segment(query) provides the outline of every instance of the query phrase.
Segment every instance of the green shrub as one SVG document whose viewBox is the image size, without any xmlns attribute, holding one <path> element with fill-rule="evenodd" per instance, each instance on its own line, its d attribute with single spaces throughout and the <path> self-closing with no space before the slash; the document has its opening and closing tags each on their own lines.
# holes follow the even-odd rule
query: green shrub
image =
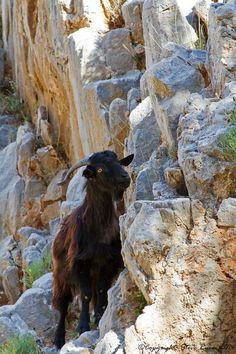
<svg viewBox="0 0 236 354">
<path fill-rule="evenodd" d="M 137 304 L 135 310 L 135 315 L 138 316 L 141 314 L 143 309 L 147 304 L 146 300 L 144 296 L 141 291 L 139 291 L 135 294 L 134 298 Z"/>
<path fill-rule="evenodd" d="M 7 343 L 1 345 L 0 348 L 0 354 L 39 354 L 40 352 L 34 338 L 33 337 L 29 335 L 24 335 L 26 336 L 18 336 L 10 338 Z"/>
<path fill-rule="evenodd" d="M 34 281 L 43 275 L 51 271 L 52 269 L 52 258 L 50 253 L 44 255 L 41 259 L 29 265 L 24 268 L 24 285 L 26 289 L 27 289 L 31 288 Z"/>
<path fill-rule="evenodd" d="M 22 113 L 24 106 L 24 105 L 21 99 L 14 93 L 10 93 L 7 95 L 3 93 L 0 93 L 0 101 L 1 113 L 10 114 L 22 114 Z"/>
<path fill-rule="evenodd" d="M 235 109 L 228 113 L 229 120 L 232 125 L 228 130 L 219 140 L 218 146 L 219 146 L 221 150 L 226 161 L 236 163 L 236 109 Z"/>
</svg>

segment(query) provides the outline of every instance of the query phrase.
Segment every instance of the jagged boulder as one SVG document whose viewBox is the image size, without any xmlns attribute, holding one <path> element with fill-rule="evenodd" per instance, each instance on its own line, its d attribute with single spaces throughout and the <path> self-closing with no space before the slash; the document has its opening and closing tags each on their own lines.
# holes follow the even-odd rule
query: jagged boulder
<svg viewBox="0 0 236 354">
<path fill-rule="evenodd" d="M 199 94 L 194 94 L 189 97 L 185 110 L 186 114 L 181 117 L 178 132 L 178 156 L 179 164 L 183 172 L 189 195 L 192 198 L 198 198 L 211 208 L 215 209 L 221 200 L 234 195 L 236 186 L 235 184 L 236 168 L 235 163 L 227 159 L 224 150 L 221 146 L 221 140 L 227 133 L 228 129 L 230 129 L 229 114 L 235 108 L 234 95 L 233 93 L 221 100 L 216 99 L 203 99 Z"/>
<path fill-rule="evenodd" d="M 171 44 L 164 49 L 163 54 L 164 58 L 158 63 L 150 67 L 144 74 L 145 79 L 155 114 L 156 119 L 162 134 L 162 140 L 168 148 L 171 154 L 176 148 L 176 132 L 180 115 L 182 112 L 188 97 L 191 93 L 199 91 L 205 87 L 205 81 L 200 70 L 206 59 L 206 51 L 191 50 L 187 50 L 182 47 Z"/>
<path fill-rule="evenodd" d="M 196 34 L 185 18 L 181 13 L 177 4 L 176 0 L 162 0 L 158 2 L 154 0 L 145 0 L 143 7 L 143 15 L 142 13 L 144 39 L 146 51 L 146 67 L 148 68 L 159 61 L 161 57 L 162 48 L 169 42 L 174 42 L 192 49 L 194 43 L 197 39 Z M 175 31 L 177 27 L 179 31 Z"/>
<path fill-rule="evenodd" d="M 19 329 L 9 322 L 13 320 L 13 316 L 17 316 L 21 322 L 21 327 L 23 331 L 25 328 L 24 334 L 30 333 L 32 330 L 36 332 L 39 337 L 46 339 L 50 339 L 53 334 L 58 319 L 56 313 L 52 310 L 50 302 L 48 298 L 47 291 L 41 288 L 32 288 L 25 291 L 14 305 L 8 305 L 0 307 L 0 321 L 4 321 L 11 328 L 11 332 L 9 336 L 13 336 L 21 333 Z M 5 338 L 5 330 L 6 326 L 2 326 L 0 334 L 0 338 L 2 335 L 5 340 L 10 338 Z"/>
<path fill-rule="evenodd" d="M 145 307 L 144 313 L 137 318 L 135 325 L 126 330 L 124 347 L 126 353 L 138 353 L 151 348 L 163 347 L 167 352 L 183 353 L 183 347 L 188 354 L 190 347 L 199 353 L 205 353 L 207 348 L 214 347 L 217 354 L 223 344 L 233 349 L 236 343 L 235 326 L 233 319 L 233 308 L 235 301 L 235 262 L 232 264 L 232 254 L 230 246 L 235 241 L 235 229 L 229 227 L 227 230 L 217 228 L 216 220 L 207 218 L 207 211 L 199 201 L 186 198 L 160 201 L 145 201 L 135 202 L 128 210 L 127 214 L 121 218 L 124 261 L 132 277 L 144 295 L 150 306 Z"/>
<path fill-rule="evenodd" d="M 0 211 L 0 237 L 1 239 L 4 235 L 13 234 L 21 224 L 21 216 L 24 197 L 24 181 L 18 174 L 16 166 L 17 166 L 17 146 L 16 142 L 13 142 L 0 151 L 0 196 L 1 200 Z"/>
<path fill-rule="evenodd" d="M 235 27 L 236 5 L 235 1 L 229 2 L 223 4 L 221 3 L 212 5 L 209 14 L 209 37 L 207 47 L 208 45 L 208 68 L 211 79 L 211 83 L 213 90 L 218 96 L 222 95 L 224 84 L 231 81 L 236 80 L 236 67 L 235 44 L 235 35 L 234 31 Z"/>
</svg>

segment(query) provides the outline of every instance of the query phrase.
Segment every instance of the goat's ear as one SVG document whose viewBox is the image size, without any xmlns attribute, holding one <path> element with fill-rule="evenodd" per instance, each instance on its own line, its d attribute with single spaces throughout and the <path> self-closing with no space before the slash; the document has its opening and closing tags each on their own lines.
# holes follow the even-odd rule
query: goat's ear
<svg viewBox="0 0 236 354">
<path fill-rule="evenodd" d="M 82 175 L 87 178 L 90 179 L 88 178 L 93 178 L 96 176 L 96 172 L 95 169 L 91 168 L 89 165 L 83 172 Z"/>
<path fill-rule="evenodd" d="M 130 154 L 132 155 L 129 155 L 126 157 L 120 160 L 120 164 L 124 166 L 128 166 L 132 161 L 134 157 L 134 154 Z"/>
</svg>

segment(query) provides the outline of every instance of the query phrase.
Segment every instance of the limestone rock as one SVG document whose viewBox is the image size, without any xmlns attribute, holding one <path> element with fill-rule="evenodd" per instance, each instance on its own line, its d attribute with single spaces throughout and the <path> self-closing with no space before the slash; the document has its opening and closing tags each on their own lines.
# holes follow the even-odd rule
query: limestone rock
<svg viewBox="0 0 236 354">
<path fill-rule="evenodd" d="M 7 317 L 8 316 L 0 316 L 0 344 L 2 344 L 6 342 L 12 337 L 20 335 L 30 335 L 34 337 L 37 337 L 35 332 L 34 331 L 29 329 L 25 322 L 20 318 L 18 314 L 12 314 Z"/>
<path fill-rule="evenodd" d="M 4 77 L 4 65 L 5 67 L 4 62 L 4 52 L 3 48 L 0 48 L 0 83 L 2 84 Z"/>
<path fill-rule="evenodd" d="M 85 154 L 89 153 L 92 151 L 104 150 L 108 146 L 113 146 L 110 138 L 108 126 L 109 116 L 109 107 L 112 101 L 116 98 L 126 99 L 128 91 L 132 88 L 138 88 L 141 74 L 137 69 L 136 71 L 132 71 L 125 75 L 108 80 L 104 80 L 89 84 L 84 87 L 84 102 L 87 102 L 86 112 L 83 113 L 84 121 L 93 121 L 93 126 L 81 125 L 83 129 L 84 137 Z M 85 137 L 87 135 L 92 136 L 96 136 L 96 139 L 91 139 L 90 144 Z"/>
<path fill-rule="evenodd" d="M 35 240 L 37 241 L 32 243 L 35 244 L 42 238 L 46 238 L 48 234 L 48 231 L 46 230 L 41 230 L 31 227 L 25 226 L 27 227 L 23 227 L 17 230 L 16 237 L 17 241 L 19 241 L 21 245 L 22 249 L 23 248 L 27 245 L 29 241 L 28 241 L 32 235 L 32 234 L 37 235 Z"/>
<path fill-rule="evenodd" d="M 125 28 L 118 28 L 108 32 L 105 36 L 103 44 L 104 45 L 105 57 L 107 65 L 110 69 L 112 73 L 117 74 L 124 74 L 131 70 L 136 69 L 134 58 L 134 54 L 130 38 L 130 31 Z"/>
<path fill-rule="evenodd" d="M 28 124 L 22 126 L 20 126 L 17 133 L 17 163 L 18 171 L 21 176 L 25 177 L 30 174 L 29 167 L 29 161 L 34 154 L 35 150 L 35 137 L 32 131 L 32 130 Z"/>
<path fill-rule="evenodd" d="M 47 188 L 47 190 L 43 198 L 43 202 L 46 203 L 57 201 L 65 198 L 66 192 L 67 184 L 61 186 L 57 184 L 60 182 L 65 171 L 66 170 L 61 170 L 54 176 Z"/>
<path fill-rule="evenodd" d="M 236 225 L 235 215 L 236 205 L 236 199 L 234 198 L 228 198 L 223 200 L 219 208 L 217 216 L 218 216 L 218 225 L 220 226 L 235 227 Z"/>
<path fill-rule="evenodd" d="M 209 29 L 208 52 L 208 69 L 210 73 L 212 89 L 219 97 L 222 93 L 223 89 L 225 83 L 235 80 L 236 76 L 236 63 L 234 47 L 235 49 L 235 35 L 234 31 L 235 25 L 236 7 L 236 3 L 228 3 L 224 4 L 216 4 L 210 8 L 209 17 Z"/>
<path fill-rule="evenodd" d="M 40 167 L 42 171 L 42 174 L 45 180 L 45 182 L 49 183 L 56 173 L 64 167 L 63 164 L 58 157 L 56 152 L 52 145 L 47 146 L 37 149 L 36 154 Z"/>
<path fill-rule="evenodd" d="M 177 193 L 184 195 L 185 193 L 185 196 L 187 192 L 184 179 L 183 173 L 179 166 L 173 166 L 175 167 L 170 167 L 166 168 L 164 172 L 165 176 L 165 179 L 168 184 L 177 191 Z"/>
<path fill-rule="evenodd" d="M 12 143 L 0 151 L 0 196 L 1 200 L 0 211 L 0 237 L 9 234 L 13 234 L 21 224 L 21 209 L 23 204 L 24 194 L 24 182 L 22 178 L 18 175 L 16 168 L 17 160 L 17 156 L 16 143 Z"/>
<path fill-rule="evenodd" d="M 127 102 L 124 100 L 118 98 L 114 100 L 113 100 L 109 108 L 109 128 L 111 136 L 111 138 L 115 148 L 115 152 L 117 153 L 118 157 L 122 158 L 123 156 L 124 144 L 124 139 L 127 137 L 129 129 L 128 113 Z"/>
<path fill-rule="evenodd" d="M 1 126 L 1 119 L 0 122 L 0 150 L 7 146 L 9 144 L 16 140 L 16 131 L 17 131 L 16 127 L 12 126 L 13 125 L 3 124 Z"/>
<path fill-rule="evenodd" d="M 221 100 L 212 101 L 206 98 L 205 104 L 198 106 L 199 98 L 195 95 L 190 98 L 190 104 L 186 106 L 186 114 L 180 120 L 178 131 L 178 158 L 179 164 L 183 172 L 189 196 L 203 201 L 208 207 L 216 211 L 218 205 L 220 201 L 234 195 L 236 168 L 235 163 L 225 160 L 224 152 L 220 146 L 220 140 L 226 132 L 229 125 L 228 119 L 228 113 L 236 106 L 232 94 Z"/>
<path fill-rule="evenodd" d="M 176 149 L 176 131 L 178 124 L 179 117 L 182 112 L 190 93 L 197 92 L 203 88 L 204 88 L 204 80 L 197 66 L 204 62 L 206 53 L 203 51 L 188 51 L 183 48 L 178 48 L 182 53 L 175 53 L 169 57 L 161 60 L 159 63 L 152 66 L 147 70 L 144 76 L 147 82 L 148 89 L 151 99 L 157 122 L 162 133 L 163 140 L 170 150 Z"/>
<path fill-rule="evenodd" d="M 9 301 L 9 304 L 14 304 L 20 296 L 21 294 L 21 286 L 19 272 L 19 268 L 15 266 L 8 266 L 4 271 L 2 275 L 2 279 L 3 287 L 5 293 Z"/>
<path fill-rule="evenodd" d="M 13 330 L 13 335 L 21 334 L 22 332 L 25 334 L 31 333 L 31 331 L 35 331 L 39 337 L 50 338 L 54 331 L 57 319 L 54 311 L 52 311 L 51 306 L 47 298 L 46 293 L 43 289 L 37 288 L 33 288 L 24 292 L 14 305 L 10 305 L 1 307 L 0 316 L 0 321 L 3 321 L 4 318 L 7 318 L 7 322 Z M 15 330 L 14 326 L 12 322 L 15 318 L 12 316 L 17 316 L 22 324 L 21 329 Z"/>
<path fill-rule="evenodd" d="M 134 159 L 132 165 L 134 169 L 141 165 L 149 159 L 153 151 L 157 148 L 160 141 L 160 132 L 156 123 L 154 114 L 150 98 L 148 97 L 139 104 L 131 113 L 129 118 L 130 124 L 130 132 L 129 136 L 127 140 L 127 153 L 134 153 Z"/>
<path fill-rule="evenodd" d="M 42 141 L 44 144 L 45 145 L 51 145 L 53 144 L 52 129 L 51 125 L 48 120 L 48 115 L 47 108 L 44 106 L 40 106 L 38 109 L 37 119 L 36 126 L 36 134 L 38 139 L 42 139 Z"/>
<path fill-rule="evenodd" d="M 193 47 L 194 42 L 198 39 L 192 27 L 188 23 L 184 16 L 181 13 L 175 0 L 164 0 L 157 2 L 154 0 L 145 0 L 143 7 L 143 15 L 142 13 L 144 39 L 146 51 L 146 67 L 148 68 L 159 61 L 161 57 L 161 52 L 164 45 L 168 42 L 174 42 L 189 48 Z M 175 31 L 177 27 L 179 31 Z"/>
<path fill-rule="evenodd" d="M 123 354 L 124 352 L 122 348 L 123 346 L 123 337 L 119 335 L 118 335 L 113 331 L 109 331 L 109 332 L 105 334 L 104 338 L 98 343 L 95 349 L 94 354 L 116 354 Z"/>
<path fill-rule="evenodd" d="M 86 180 L 82 175 L 83 170 L 81 167 L 74 176 L 71 180 L 68 186 L 66 197 L 66 201 L 62 202 L 61 207 L 61 216 L 63 217 L 67 215 L 75 208 L 82 204 L 83 201 L 85 196 L 85 186 Z"/>
<path fill-rule="evenodd" d="M 95 330 L 91 331 L 85 332 L 80 335 L 78 339 L 71 341 L 70 341 L 63 346 L 60 352 L 60 354 L 87 354 L 91 354 L 95 352 L 92 350 L 98 341 L 99 333 L 97 330 Z"/>
<path fill-rule="evenodd" d="M 126 27 L 130 29 L 132 38 L 133 41 L 137 43 L 143 44 L 144 42 L 143 38 L 142 17 L 142 13 L 144 0 L 130 0 L 125 2 L 122 6 L 122 14 L 124 18 L 125 24 Z"/>
<path fill-rule="evenodd" d="M 99 323 L 100 338 L 102 338 L 111 331 L 116 331 L 118 328 L 120 333 L 123 331 L 133 323 L 135 322 L 137 316 L 142 309 L 140 309 L 139 296 L 139 291 L 136 286 L 131 279 L 126 268 L 119 276 L 113 287 L 108 291 L 108 306 L 105 311 Z M 106 342 L 106 340 L 103 341 Z"/>
<path fill-rule="evenodd" d="M 149 348 L 158 347 L 163 347 L 170 352 L 174 350 L 177 354 L 183 354 L 183 346 L 190 347 L 202 354 L 206 351 L 200 348 L 207 346 L 216 348 L 215 354 L 224 342 L 234 349 L 236 338 L 231 335 L 234 323 L 229 317 L 233 318 L 233 304 L 235 300 L 234 282 L 235 272 L 235 263 L 232 263 L 232 245 L 235 239 L 235 228 L 222 234 L 222 230 L 218 230 L 215 220 L 207 218 L 206 211 L 196 200 L 191 202 L 187 197 L 156 202 L 144 201 L 135 202 L 128 210 L 126 215 L 122 217 L 121 222 L 124 261 L 133 279 L 147 300 L 151 305 L 145 307 L 144 312 L 136 319 L 135 326 L 126 331 L 125 342 L 125 353 L 141 353 Z M 191 336 L 187 335 L 191 329 Z M 189 353 L 189 348 L 184 353 Z"/>
<path fill-rule="evenodd" d="M 141 96 L 140 89 L 137 89 L 133 88 L 128 92 L 127 99 L 127 107 L 129 112 L 131 113 L 132 110 L 136 108 L 141 101 Z"/>
<path fill-rule="evenodd" d="M 55 219 L 55 218 L 59 217 L 60 213 L 61 202 L 59 201 L 57 201 L 53 203 L 46 206 L 46 207 L 41 214 L 41 221 L 43 226 L 48 226 L 49 223 L 51 219 Z"/>
</svg>

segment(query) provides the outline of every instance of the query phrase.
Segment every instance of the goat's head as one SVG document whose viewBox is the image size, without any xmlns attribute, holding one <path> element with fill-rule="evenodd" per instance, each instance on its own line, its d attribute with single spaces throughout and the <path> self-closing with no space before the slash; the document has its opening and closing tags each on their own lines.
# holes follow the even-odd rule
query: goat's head
<svg viewBox="0 0 236 354">
<path fill-rule="evenodd" d="M 95 153 L 77 163 L 69 169 L 64 179 L 60 184 L 64 184 L 74 170 L 85 165 L 86 167 L 83 172 L 83 176 L 87 179 L 89 184 L 94 186 L 98 190 L 112 194 L 113 198 L 116 200 L 120 200 L 122 197 L 125 190 L 130 184 L 130 178 L 128 174 L 125 170 L 123 166 L 128 166 L 132 162 L 134 155 L 130 155 L 118 161 L 117 155 L 113 151 L 106 150 L 107 151 L 99 152 Z"/>
</svg>

